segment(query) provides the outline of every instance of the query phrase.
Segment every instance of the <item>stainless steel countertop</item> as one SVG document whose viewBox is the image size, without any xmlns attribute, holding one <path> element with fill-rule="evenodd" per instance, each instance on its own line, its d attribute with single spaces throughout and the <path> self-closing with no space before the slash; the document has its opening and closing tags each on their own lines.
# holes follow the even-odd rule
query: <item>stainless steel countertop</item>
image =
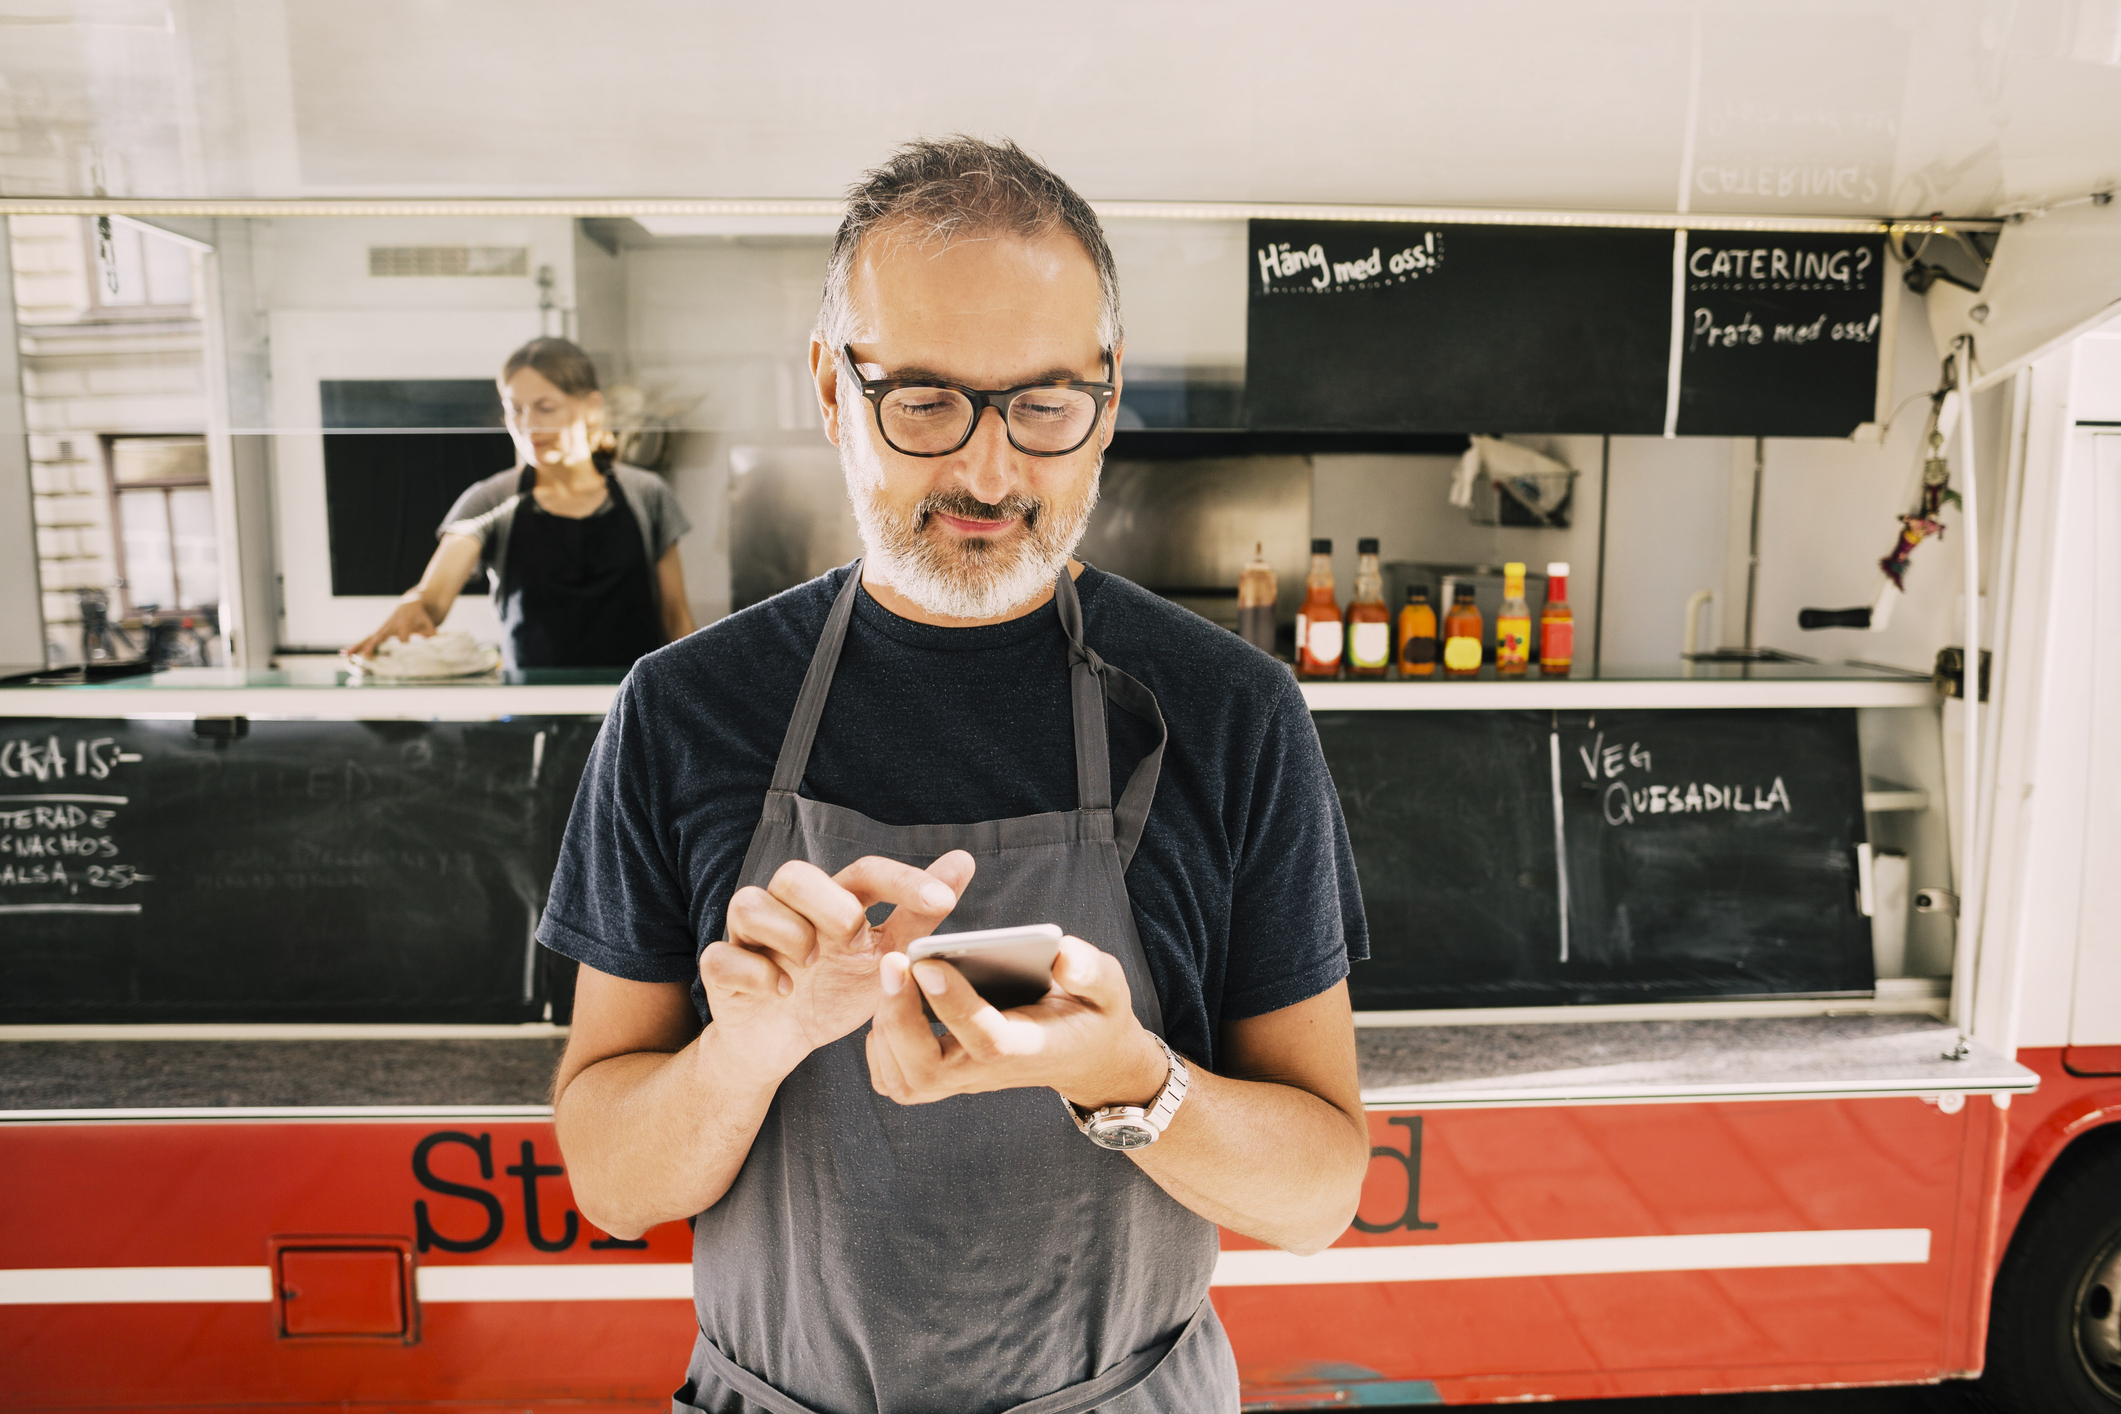
<svg viewBox="0 0 2121 1414">
<path fill-rule="evenodd" d="M 487 720 L 507 716 L 602 716 L 617 694 L 622 672 L 535 670 L 462 679 L 417 681 L 368 678 L 333 660 L 321 659 L 272 670 L 187 668 L 93 684 L 0 687 L 0 717 L 240 716 L 329 720 Z M 1323 712 L 1441 710 L 1610 710 L 1690 708 L 1900 707 L 1935 708 L 1937 699 L 1928 679 L 1854 664 L 1678 664 L 1607 667 L 1600 677 L 1498 679 L 1490 668 L 1473 681 L 1421 680 L 1305 682 L 1301 689 L 1311 710 Z"/>
<path fill-rule="evenodd" d="M 1357 1033 L 1364 1099 L 1372 1108 L 1459 1108 L 1503 1105 L 1897 1095 L 2029 1092 L 2038 1083 L 2034 1072 L 1977 1043 L 1969 1043 L 1964 1059 L 1947 1059 L 1960 1042 L 1958 1030 L 1926 1015 L 1875 1015 L 1369 1028 Z"/>
<path fill-rule="evenodd" d="M 1976 1044 L 1962 1060 L 1946 1059 L 1958 1040 L 1957 1031 L 1928 1017 L 1870 1016 L 1376 1028 L 1358 1032 L 1364 1100 L 1372 1109 L 1427 1109 L 1567 1104 L 2003 1094 L 2034 1089 L 2036 1074 Z M 338 1031 L 329 1039 L 0 1040 L 0 1120 L 436 1116 L 467 1113 L 532 1117 L 544 1115 L 550 1080 L 565 1039 L 556 1035 L 354 1039 Z"/>
</svg>

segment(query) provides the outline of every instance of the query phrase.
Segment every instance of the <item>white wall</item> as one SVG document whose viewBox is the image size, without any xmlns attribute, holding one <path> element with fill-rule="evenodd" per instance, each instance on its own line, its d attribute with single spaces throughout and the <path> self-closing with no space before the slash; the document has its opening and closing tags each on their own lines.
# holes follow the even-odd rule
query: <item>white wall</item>
<svg viewBox="0 0 2121 1414">
<path fill-rule="evenodd" d="M 627 330 L 634 378 L 652 406 L 666 409 L 683 429 L 666 472 L 694 529 L 679 547 L 695 618 L 703 624 L 730 611 L 728 526 L 729 448 L 740 445 L 825 445 L 807 362 L 808 337 L 817 314 L 828 242 L 822 238 L 748 237 L 672 240 L 624 249 Z"/>
</svg>

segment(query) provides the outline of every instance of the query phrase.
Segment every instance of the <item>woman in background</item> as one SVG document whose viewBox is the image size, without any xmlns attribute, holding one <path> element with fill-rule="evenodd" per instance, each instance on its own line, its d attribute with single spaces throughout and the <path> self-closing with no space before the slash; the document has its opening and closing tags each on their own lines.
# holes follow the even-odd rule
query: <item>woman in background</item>
<svg viewBox="0 0 2121 1414">
<path fill-rule="evenodd" d="M 510 355 L 498 379 L 508 429 L 517 447 L 518 466 L 476 482 L 459 497 L 437 532 L 440 544 L 418 582 L 375 633 L 346 651 L 371 656 L 384 641 L 434 634 L 476 569 L 485 569 L 504 635 L 503 663 L 506 668 L 629 668 L 639 656 L 693 631 L 675 542 L 691 528 L 668 485 L 653 473 L 611 460 L 595 366 L 580 348 L 563 338 L 536 338 Z"/>
</svg>

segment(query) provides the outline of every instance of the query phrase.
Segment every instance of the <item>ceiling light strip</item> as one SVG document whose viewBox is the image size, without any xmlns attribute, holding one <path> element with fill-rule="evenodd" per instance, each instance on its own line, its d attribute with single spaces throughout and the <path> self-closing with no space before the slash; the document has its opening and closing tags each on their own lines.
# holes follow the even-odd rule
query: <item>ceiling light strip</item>
<svg viewBox="0 0 2121 1414">
<path fill-rule="evenodd" d="M 140 217 L 359 218 L 454 217 L 524 217 L 623 218 L 642 216 L 794 217 L 837 218 L 844 208 L 837 199 L 777 200 L 611 198 L 361 199 L 220 199 L 0 197 L 0 215 L 120 215 Z M 2000 229 L 2003 221 L 1981 218 L 1915 218 L 1827 217 L 1755 213 L 1731 214 L 1327 204 L 1109 201 L 1092 203 L 1104 219 L 1204 221 L 1275 219 L 1780 232 L 1870 233 Z"/>
</svg>

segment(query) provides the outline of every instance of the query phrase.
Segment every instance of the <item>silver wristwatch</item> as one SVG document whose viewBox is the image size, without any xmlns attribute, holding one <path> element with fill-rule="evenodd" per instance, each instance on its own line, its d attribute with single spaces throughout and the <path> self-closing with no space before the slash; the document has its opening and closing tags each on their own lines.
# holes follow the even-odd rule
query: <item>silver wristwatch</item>
<svg viewBox="0 0 2121 1414">
<path fill-rule="evenodd" d="M 1062 1097 L 1079 1130 L 1094 1143 L 1108 1149 L 1127 1150 L 1145 1147 L 1159 1139 L 1185 1098 L 1190 1079 L 1186 1061 L 1159 1037 L 1155 1037 L 1169 1061 L 1168 1077 L 1160 1093 L 1148 1107 L 1113 1105 L 1086 1112 Z"/>
</svg>

